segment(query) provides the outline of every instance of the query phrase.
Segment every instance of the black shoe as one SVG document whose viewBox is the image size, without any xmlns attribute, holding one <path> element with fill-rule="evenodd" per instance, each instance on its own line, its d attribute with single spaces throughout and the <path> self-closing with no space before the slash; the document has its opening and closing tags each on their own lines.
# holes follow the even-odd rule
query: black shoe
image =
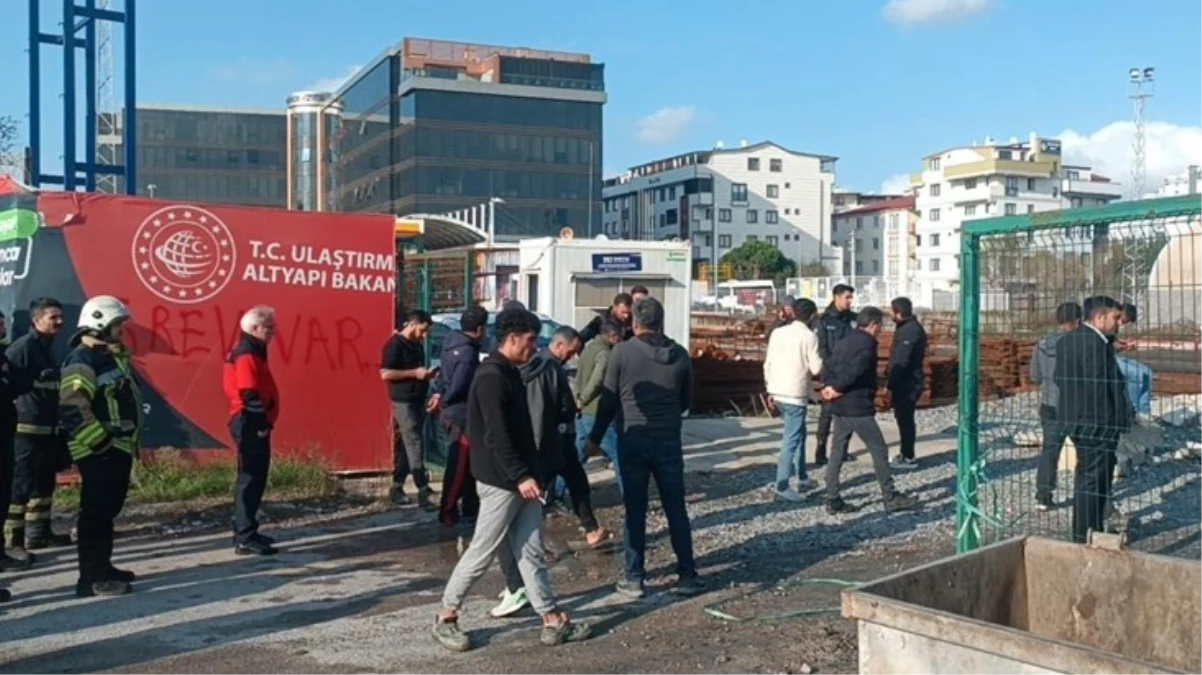
<svg viewBox="0 0 1202 675">
<path fill-rule="evenodd" d="M 276 543 L 276 541 L 273 537 L 259 533 L 255 533 L 252 537 L 256 540 L 264 543 L 270 546 Z"/>
<path fill-rule="evenodd" d="M 0 603 L 7 602 L 11 601 L 12 596 L 11 592 L 6 589 L 0 589 Z"/>
<path fill-rule="evenodd" d="M 132 571 L 120 569 L 115 567 L 110 567 L 107 575 L 109 579 L 130 583 L 136 581 L 136 574 Z"/>
<path fill-rule="evenodd" d="M 411 503 L 409 497 L 405 494 L 403 486 L 394 484 L 390 489 L 390 493 L 389 498 L 393 505 L 398 507 L 407 506 Z"/>
<path fill-rule="evenodd" d="M 36 562 L 36 555 L 21 547 L 13 547 L 4 549 L 4 555 L 17 561 L 22 564 L 31 565 Z"/>
<path fill-rule="evenodd" d="M 19 559 L 0 554 L 0 573 L 7 572 L 16 572 L 28 570 L 32 567 L 33 561 L 31 558 Z"/>
<path fill-rule="evenodd" d="M 616 583 L 616 591 L 621 595 L 631 599 L 640 599 L 644 597 L 645 593 L 644 586 L 641 581 L 634 581 L 623 579 Z"/>
<path fill-rule="evenodd" d="M 918 500 L 913 496 L 902 493 L 896 493 L 891 497 L 883 502 L 886 511 L 891 512 L 898 512 L 916 509 L 919 504 Z"/>
<path fill-rule="evenodd" d="M 815 457 L 814 466 L 818 467 L 822 467 L 828 465 L 828 457 L 826 453 L 825 449 L 819 449 L 816 453 Z"/>
<path fill-rule="evenodd" d="M 50 533 L 46 537 L 27 538 L 25 544 L 25 550 L 38 550 L 71 546 L 74 542 L 69 534 Z"/>
<path fill-rule="evenodd" d="M 439 507 L 432 499 L 431 489 L 428 487 L 418 488 L 417 497 L 417 506 L 420 510 L 427 511 L 437 511 Z"/>
<path fill-rule="evenodd" d="M 671 589 L 671 593 L 687 597 L 692 597 L 702 593 L 707 589 L 705 584 L 696 573 L 678 579 Z"/>
<path fill-rule="evenodd" d="M 1037 496 L 1035 507 L 1038 511 L 1048 512 L 1056 508 L 1056 505 L 1052 497 Z"/>
<path fill-rule="evenodd" d="M 834 500 L 828 501 L 826 505 L 827 514 L 834 515 L 854 513 L 859 511 L 859 507 L 846 502 L 840 498 Z"/>
<path fill-rule="evenodd" d="M 277 554 L 278 550 L 275 547 L 260 540 L 254 539 L 235 545 L 234 552 L 238 555 L 251 555 L 268 556 Z"/>
</svg>

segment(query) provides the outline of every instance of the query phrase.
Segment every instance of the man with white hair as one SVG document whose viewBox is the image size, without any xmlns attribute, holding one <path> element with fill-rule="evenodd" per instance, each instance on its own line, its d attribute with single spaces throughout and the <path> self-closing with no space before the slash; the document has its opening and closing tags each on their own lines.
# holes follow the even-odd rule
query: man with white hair
<svg viewBox="0 0 1202 675">
<path fill-rule="evenodd" d="M 259 533 L 258 512 L 266 486 L 270 465 L 270 437 L 279 413 L 279 395 L 268 364 L 268 345 L 274 337 L 276 326 L 274 309 L 266 306 L 257 306 L 246 312 L 240 320 L 241 335 L 225 360 L 223 376 L 223 389 L 230 402 L 230 430 L 237 449 L 238 463 L 233 524 L 235 553 L 241 555 L 272 555 L 278 552 L 271 538 Z"/>
</svg>

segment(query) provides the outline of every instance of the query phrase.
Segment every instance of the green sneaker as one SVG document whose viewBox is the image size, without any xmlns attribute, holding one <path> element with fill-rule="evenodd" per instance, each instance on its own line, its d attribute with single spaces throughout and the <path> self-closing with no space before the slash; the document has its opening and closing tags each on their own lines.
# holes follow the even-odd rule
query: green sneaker
<svg viewBox="0 0 1202 675">
<path fill-rule="evenodd" d="M 500 596 L 501 602 L 490 611 L 491 615 L 496 618 L 502 618 L 511 616 L 519 612 L 529 604 L 527 595 L 524 587 L 510 594 L 507 588 Z"/>
<path fill-rule="evenodd" d="M 436 616 L 432 632 L 436 640 L 447 649 L 457 652 L 467 652 L 470 648 L 470 641 L 467 635 L 459 628 L 457 618 L 446 619 Z"/>
</svg>

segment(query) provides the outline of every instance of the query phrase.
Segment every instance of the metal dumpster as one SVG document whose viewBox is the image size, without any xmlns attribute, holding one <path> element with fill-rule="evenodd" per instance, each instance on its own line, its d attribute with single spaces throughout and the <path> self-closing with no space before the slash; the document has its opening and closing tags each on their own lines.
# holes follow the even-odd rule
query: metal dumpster
<svg viewBox="0 0 1202 675">
<path fill-rule="evenodd" d="M 1087 546 L 1034 537 L 1023 537 L 1002 542 L 843 591 L 842 614 L 858 621 L 859 673 L 1202 673 L 1202 566 L 1199 562 L 1119 550 L 1118 545 L 1093 543 Z"/>
</svg>

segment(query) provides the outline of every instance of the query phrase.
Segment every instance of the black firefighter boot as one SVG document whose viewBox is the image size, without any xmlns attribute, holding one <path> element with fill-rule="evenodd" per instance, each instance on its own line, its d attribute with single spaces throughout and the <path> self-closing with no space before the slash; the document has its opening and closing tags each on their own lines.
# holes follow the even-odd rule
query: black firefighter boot
<svg viewBox="0 0 1202 675">
<path fill-rule="evenodd" d="M 35 561 L 35 556 L 24 548 L 25 542 L 25 534 L 24 507 L 20 505 L 10 505 L 4 525 L 4 554 L 0 559 L 0 568 L 11 570 L 20 570 L 29 569 Z"/>
<path fill-rule="evenodd" d="M 26 508 L 27 519 L 32 516 L 32 520 L 26 520 L 25 546 L 26 550 L 33 550 L 69 546 L 73 543 L 70 534 L 58 534 L 53 531 L 51 525 L 51 518 L 53 497 L 39 498 L 35 497 L 30 500 Z"/>
</svg>

